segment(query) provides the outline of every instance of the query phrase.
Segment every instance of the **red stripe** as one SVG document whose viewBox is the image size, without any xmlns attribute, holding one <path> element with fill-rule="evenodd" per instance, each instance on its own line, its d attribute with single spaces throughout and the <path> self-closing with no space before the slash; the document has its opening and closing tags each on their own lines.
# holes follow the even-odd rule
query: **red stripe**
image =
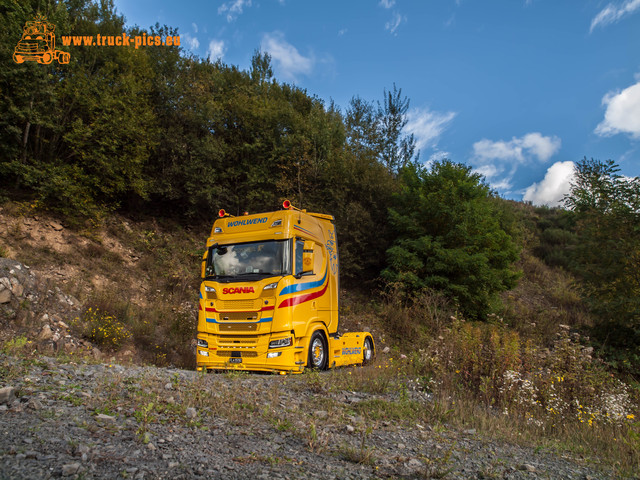
<svg viewBox="0 0 640 480">
<path fill-rule="evenodd" d="M 214 312 L 214 313 L 218 311 L 216 309 L 211 307 L 207 307 L 206 309 L 205 307 L 205 311 L 210 312 Z"/>
<path fill-rule="evenodd" d="M 199 302 L 199 310 L 201 311 L 202 310 L 202 306 Z"/>
<path fill-rule="evenodd" d="M 283 301 L 278 307 L 279 308 L 287 307 L 296 305 L 312 300 L 321 296 L 325 293 L 328 287 L 328 281 L 324 288 L 320 291 L 295 297 L 290 298 Z"/>
<path fill-rule="evenodd" d="M 262 307 L 260 311 L 267 311 L 274 310 L 275 306 L 265 306 L 267 307 Z"/>
</svg>

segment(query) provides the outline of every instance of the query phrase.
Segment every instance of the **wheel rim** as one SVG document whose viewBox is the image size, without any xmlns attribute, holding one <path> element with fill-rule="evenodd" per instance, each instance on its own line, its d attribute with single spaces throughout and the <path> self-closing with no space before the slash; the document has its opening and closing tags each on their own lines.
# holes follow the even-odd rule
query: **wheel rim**
<svg viewBox="0 0 640 480">
<path fill-rule="evenodd" d="M 363 347 L 364 353 L 364 360 L 365 362 L 369 362 L 372 358 L 373 351 L 371 342 L 369 338 L 367 338 L 364 343 L 364 349 Z"/>
<path fill-rule="evenodd" d="M 311 349 L 312 355 L 313 366 L 318 368 L 322 367 L 324 360 L 324 345 L 320 337 L 314 339 Z"/>
</svg>

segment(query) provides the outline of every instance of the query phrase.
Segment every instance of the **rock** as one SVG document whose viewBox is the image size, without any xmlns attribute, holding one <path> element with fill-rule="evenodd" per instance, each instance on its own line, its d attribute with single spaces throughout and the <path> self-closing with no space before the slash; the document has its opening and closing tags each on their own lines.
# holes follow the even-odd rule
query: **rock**
<svg viewBox="0 0 640 480">
<path fill-rule="evenodd" d="M 525 463 L 519 466 L 519 470 L 523 471 L 532 472 L 536 472 L 536 468 L 534 466 Z"/>
<path fill-rule="evenodd" d="M 0 285 L 0 304 L 7 303 L 9 303 L 11 299 L 11 291 L 4 286 L 5 285 Z"/>
<path fill-rule="evenodd" d="M 76 462 L 73 463 L 64 465 L 62 468 L 62 475 L 65 476 L 70 476 L 74 475 L 79 472 L 80 468 L 80 463 Z"/>
<path fill-rule="evenodd" d="M 42 410 L 43 406 L 41 402 L 37 399 L 33 398 L 27 403 L 27 408 L 37 411 Z"/>
<path fill-rule="evenodd" d="M 60 224 L 58 222 L 52 221 L 50 222 L 49 223 L 50 227 L 54 229 L 55 231 L 59 231 L 63 230 L 64 227 Z"/>
<path fill-rule="evenodd" d="M 356 428 L 351 425 L 347 425 L 346 428 L 347 433 L 354 433 Z"/>
<path fill-rule="evenodd" d="M 382 351 L 383 354 L 386 354 L 390 352 L 390 349 L 387 345 Z"/>
<path fill-rule="evenodd" d="M 24 292 L 24 288 L 20 283 L 14 282 L 14 284 L 12 290 L 13 295 L 17 297 L 22 297 L 22 296 Z"/>
<path fill-rule="evenodd" d="M 408 468 L 414 470 L 418 470 L 422 468 L 423 466 L 422 462 L 419 460 L 414 458 L 410 460 L 404 465 Z"/>
<path fill-rule="evenodd" d="M 319 410 L 314 412 L 313 416 L 319 419 L 323 419 L 327 418 L 328 414 L 327 411 L 321 410 Z"/>
<path fill-rule="evenodd" d="M 48 324 L 45 324 L 39 334 L 38 339 L 38 340 L 45 341 L 51 340 L 53 336 L 53 332 L 51 328 Z"/>
<path fill-rule="evenodd" d="M 116 419 L 115 416 L 112 416 L 104 414 L 99 414 L 96 416 L 96 420 L 100 421 L 113 423 Z"/>
<path fill-rule="evenodd" d="M 196 409 L 192 407 L 188 407 L 185 412 L 188 419 L 193 419 L 196 417 L 197 413 Z"/>
<path fill-rule="evenodd" d="M 0 388 L 0 404 L 9 404 L 14 400 L 15 396 L 16 389 L 13 387 L 10 386 L 6 387 Z"/>
<path fill-rule="evenodd" d="M 474 435 L 476 434 L 476 430 L 474 427 L 473 429 L 469 429 L 465 430 L 464 431 L 463 433 L 467 435 Z"/>
<path fill-rule="evenodd" d="M 165 384 L 164 387 L 165 390 L 172 390 L 173 388 L 172 384 L 170 383 L 172 382 L 169 382 Z"/>
</svg>

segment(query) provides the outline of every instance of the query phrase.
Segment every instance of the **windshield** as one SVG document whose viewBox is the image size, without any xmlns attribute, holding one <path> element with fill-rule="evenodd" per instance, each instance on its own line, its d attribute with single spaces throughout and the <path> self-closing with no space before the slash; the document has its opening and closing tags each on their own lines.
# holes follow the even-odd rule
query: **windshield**
<svg viewBox="0 0 640 480">
<path fill-rule="evenodd" d="M 264 276 L 268 275 L 277 276 L 290 274 L 291 268 L 290 242 L 286 240 L 270 240 L 237 244 L 212 246 L 209 250 L 205 273 L 206 277 L 219 277 L 233 278 L 241 276 L 252 275 L 259 275 Z"/>
</svg>

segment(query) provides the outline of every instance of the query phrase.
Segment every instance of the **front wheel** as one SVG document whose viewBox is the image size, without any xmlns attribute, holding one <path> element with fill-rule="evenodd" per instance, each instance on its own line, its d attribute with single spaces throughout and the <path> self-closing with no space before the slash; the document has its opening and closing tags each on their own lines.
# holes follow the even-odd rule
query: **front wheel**
<svg viewBox="0 0 640 480">
<path fill-rule="evenodd" d="M 363 366 L 371 363 L 374 357 L 374 348 L 372 338 L 367 336 L 364 341 L 363 348 Z"/>
<path fill-rule="evenodd" d="M 312 334 L 309 345 L 308 360 L 308 367 L 313 369 L 326 370 L 328 363 L 328 349 L 326 340 L 323 334 L 319 329 Z"/>
</svg>

